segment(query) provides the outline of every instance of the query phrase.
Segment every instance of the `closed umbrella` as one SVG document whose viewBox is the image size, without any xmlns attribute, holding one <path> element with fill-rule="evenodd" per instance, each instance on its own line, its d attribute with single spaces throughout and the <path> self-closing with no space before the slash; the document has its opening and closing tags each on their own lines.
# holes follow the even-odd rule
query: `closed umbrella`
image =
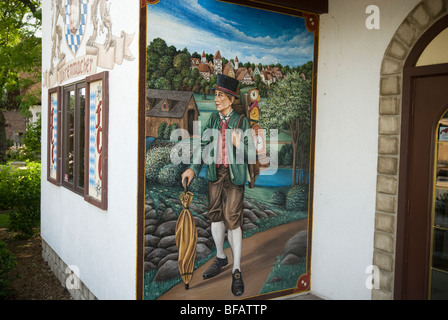
<svg viewBox="0 0 448 320">
<path fill-rule="evenodd" d="M 185 289 L 189 289 L 189 284 L 193 276 L 194 265 L 195 261 L 197 245 L 197 232 L 194 219 L 189 209 L 189 207 L 193 198 L 193 193 L 189 192 L 187 189 L 186 183 L 184 183 L 184 192 L 181 193 L 180 198 L 183 208 L 179 216 L 177 221 L 175 235 L 176 245 L 179 253 L 178 262 L 179 271 L 183 281 L 185 284 Z"/>
</svg>

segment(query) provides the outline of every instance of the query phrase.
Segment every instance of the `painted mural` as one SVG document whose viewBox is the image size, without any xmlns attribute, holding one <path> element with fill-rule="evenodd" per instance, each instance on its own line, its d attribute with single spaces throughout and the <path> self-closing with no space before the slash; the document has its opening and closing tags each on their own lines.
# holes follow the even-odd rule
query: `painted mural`
<svg viewBox="0 0 448 320">
<path fill-rule="evenodd" d="M 310 286 L 308 241 L 310 210 L 311 161 L 313 68 L 315 56 L 314 47 L 317 19 L 303 14 L 290 15 L 214 0 L 161 0 L 147 2 L 147 66 L 145 251 L 144 297 L 148 300 L 163 299 L 262 299 L 308 291 Z"/>
</svg>

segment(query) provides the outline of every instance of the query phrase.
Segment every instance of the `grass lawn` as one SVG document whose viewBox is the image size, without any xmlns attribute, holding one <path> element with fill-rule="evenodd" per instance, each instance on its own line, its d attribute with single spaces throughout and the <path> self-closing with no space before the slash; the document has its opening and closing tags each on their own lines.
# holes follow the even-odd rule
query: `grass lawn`
<svg viewBox="0 0 448 320">
<path fill-rule="evenodd" d="M 265 204 L 271 204 L 272 194 L 277 191 L 283 191 L 286 195 L 287 193 L 291 187 L 290 186 L 282 187 L 271 187 L 255 186 L 254 188 L 250 188 L 246 184 L 245 191 L 245 195 L 251 198 L 255 199 L 259 202 Z"/>
<path fill-rule="evenodd" d="M 1 212 L 0 215 L 0 228 L 9 228 L 9 224 L 10 222 L 9 217 L 9 213 L 3 212 Z"/>
</svg>

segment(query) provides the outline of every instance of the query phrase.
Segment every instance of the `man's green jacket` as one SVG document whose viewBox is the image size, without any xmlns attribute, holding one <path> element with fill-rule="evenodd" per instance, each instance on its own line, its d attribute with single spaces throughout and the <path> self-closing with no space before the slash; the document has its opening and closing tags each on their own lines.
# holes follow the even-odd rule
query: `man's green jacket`
<svg viewBox="0 0 448 320">
<path fill-rule="evenodd" d="M 226 135 L 226 145 L 229 156 L 229 170 L 231 182 L 237 185 L 241 185 L 250 181 L 250 177 L 247 164 L 249 160 L 254 164 L 256 155 L 251 134 L 250 124 L 247 118 L 243 117 L 239 127 L 242 131 L 240 147 L 238 149 L 233 145 L 231 137 L 233 129 L 237 126 L 240 116 L 237 112 L 233 111 L 228 121 Z M 218 153 L 218 138 L 217 133 L 220 128 L 220 120 L 218 112 L 214 112 L 210 116 L 204 129 L 201 136 L 201 143 L 200 150 L 197 145 L 194 149 L 193 162 L 189 167 L 195 172 L 195 176 L 198 176 L 204 163 L 207 165 L 206 177 L 208 181 L 217 181 L 216 164 L 216 157 Z"/>
</svg>

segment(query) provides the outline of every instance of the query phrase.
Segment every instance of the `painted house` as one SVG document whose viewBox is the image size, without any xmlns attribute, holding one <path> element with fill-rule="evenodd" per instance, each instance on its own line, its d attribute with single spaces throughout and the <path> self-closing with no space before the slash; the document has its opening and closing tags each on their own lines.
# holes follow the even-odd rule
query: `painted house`
<svg viewBox="0 0 448 320">
<path fill-rule="evenodd" d="M 262 70 L 260 74 L 262 80 L 265 84 L 269 85 L 276 82 L 276 79 L 274 75 L 270 72 L 266 70 Z"/>
<path fill-rule="evenodd" d="M 200 60 L 201 62 L 200 58 L 192 58 L 190 59 L 191 63 L 191 69 L 196 68 L 198 68 L 200 64 Z"/>
<path fill-rule="evenodd" d="M 311 1 L 267 0 L 244 2 L 270 12 L 304 17 L 308 29 L 314 36 L 314 77 L 313 81 L 308 222 L 305 226 L 306 234 L 308 271 L 295 287 L 282 294 L 298 299 L 297 294 L 344 300 L 448 299 L 448 241 L 445 209 L 446 181 L 443 174 L 447 162 L 445 120 L 448 109 L 448 0 L 327 0 Z M 58 0 L 42 2 L 43 32 L 42 142 L 41 232 L 44 257 L 56 275 L 76 299 L 145 299 L 145 246 L 155 238 L 145 236 L 145 222 L 156 205 L 145 201 L 145 142 L 147 127 L 147 101 L 154 97 L 146 88 L 147 23 L 148 8 L 160 1 L 67 1 Z M 157 109 L 158 114 L 173 110 L 170 97 L 159 100 L 166 110 Z M 181 289 L 182 301 L 199 289 L 191 285 L 189 290 Z"/>
<path fill-rule="evenodd" d="M 186 130 L 189 134 L 193 134 L 193 122 L 198 120 L 199 112 L 193 93 L 194 92 L 188 92 L 167 90 L 147 89 L 147 100 L 146 123 L 146 137 L 157 137 L 159 128 L 162 122 L 168 125 L 176 125 L 176 128 Z"/>
<path fill-rule="evenodd" d="M 235 75 L 237 80 L 241 83 L 245 85 L 250 85 L 254 84 L 254 80 L 250 73 L 248 69 L 244 67 L 241 67 L 237 69 L 236 75 Z"/>
<path fill-rule="evenodd" d="M 215 54 L 213 60 L 214 70 L 214 74 L 218 74 L 222 73 L 222 59 L 219 49 Z"/>
</svg>

